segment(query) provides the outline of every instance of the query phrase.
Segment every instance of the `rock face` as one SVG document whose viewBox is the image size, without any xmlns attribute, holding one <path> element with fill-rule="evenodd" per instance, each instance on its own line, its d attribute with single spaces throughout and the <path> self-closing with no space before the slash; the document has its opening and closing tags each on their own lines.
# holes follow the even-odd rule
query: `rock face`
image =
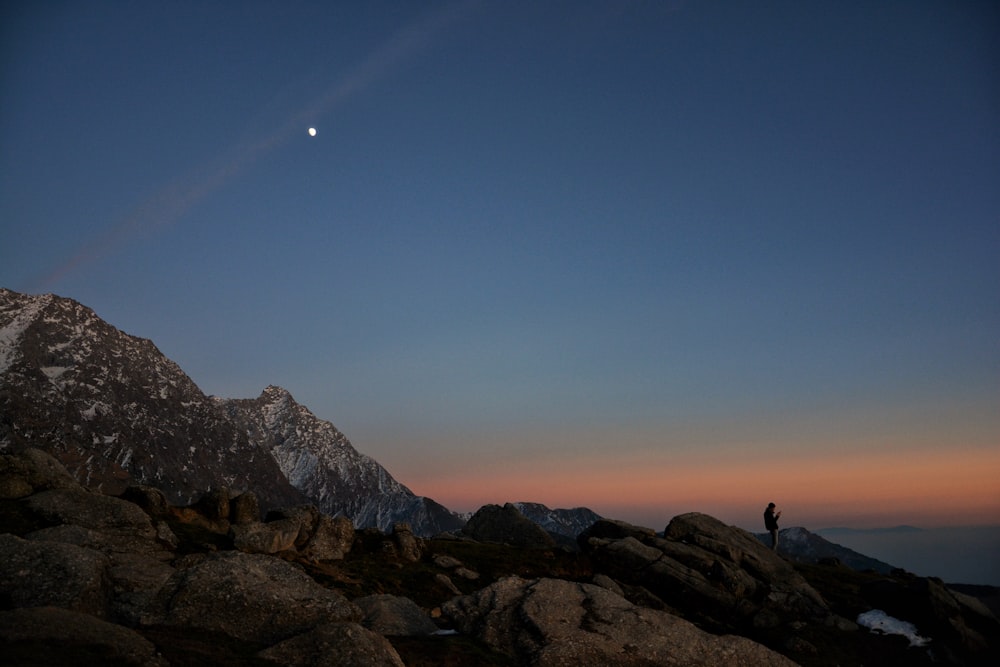
<svg viewBox="0 0 1000 667">
<path fill-rule="evenodd" d="M 510 576 L 473 595 L 456 598 L 446 604 L 443 610 L 461 631 L 476 636 L 497 650 L 514 658 L 518 664 L 548 667 L 586 665 L 644 666 L 665 665 L 792 665 L 797 664 L 782 655 L 743 637 L 712 635 L 669 613 L 636 606 L 617 594 L 598 586 L 555 579 L 526 580 Z"/>
<path fill-rule="evenodd" d="M 641 587 L 663 601 L 663 606 L 678 606 L 713 629 L 722 632 L 744 631 L 748 628 L 766 628 L 793 621 L 825 622 L 831 613 L 827 603 L 790 565 L 746 531 L 726 525 L 707 515 L 694 513 L 673 518 L 661 539 L 647 529 L 631 527 L 621 522 L 599 522 L 580 536 L 581 545 L 611 577 L 627 585 Z"/>
<path fill-rule="evenodd" d="M 379 463 L 357 451 L 345 436 L 330 423 L 320 419 L 294 400 L 289 392 L 279 387 L 269 385 L 257 399 L 237 400 L 218 400 L 219 404 L 249 438 L 271 454 L 292 484 L 315 502 L 318 508 L 326 514 L 347 516 L 357 527 L 375 527 L 387 532 L 395 522 L 409 522 L 416 534 L 426 536 L 461 527 L 462 519 L 430 499 L 418 496 L 397 481 Z"/>
<path fill-rule="evenodd" d="M 216 403 L 206 396 L 176 364 L 165 357 L 151 341 L 127 335 L 100 319 L 93 311 L 72 300 L 49 295 L 31 297 L 0 288 L 0 415 L 0 450 L 43 449 L 58 459 L 80 483 L 116 495 L 132 484 L 148 484 L 160 488 L 174 504 L 190 504 L 196 492 L 221 486 L 255 490 L 267 506 L 285 506 L 305 499 L 285 478 L 275 460 L 235 427 Z"/>
<path fill-rule="evenodd" d="M 115 495 L 136 484 L 157 487 L 173 505 L 190 505 L 201 493 L 225 488 L 233 497 L 250 490 L 264 510 L 310 502 L 329 515 L 343 514 L 357 526 L 389 530 L 395 522 L 407 522 L 420 537 L 460 528 L 464 521 L 432 499 L 416 496 L 373 460 L 357 452 L 343 434 L 299 404 L 283 388 L 267 387 L 258 399 L 228 401 L 207 397 L 176 364 L 164 356 L 151 341 L 124 334 L 78 302 L 53 295 L 31 296 L 0 289 L 0 452 L 37 448 L 54 455 L 80 484 Z M 23 494 L 26 490 L 8 489 L 0 476 L 0 495 Z"/>
</svg>

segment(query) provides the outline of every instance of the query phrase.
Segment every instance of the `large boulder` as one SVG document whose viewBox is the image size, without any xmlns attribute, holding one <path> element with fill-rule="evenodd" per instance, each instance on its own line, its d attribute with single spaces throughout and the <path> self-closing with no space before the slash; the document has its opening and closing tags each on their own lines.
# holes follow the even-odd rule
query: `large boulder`
<svg viewBox="0 0 1000 667">
<path fill-rule="evenodd" d="M 197 560 L 194 564 L 178 570 L 161 589 L 154 604 L 141 621 L 146 625 L 160 624 L 222 633 L 234 638 L 271 644 L 309 630 L 323 622 L 355 622 L 361 620 L 362 612 L 339 593 L 321 586 L 295 565 L 273 557 L 237 552 L 219 552 Z"/>
<path fill-rule="evenodd" d="M 462 534 L 478 541 L 506 544 L 517 547 L 547 549 L 556 547 L 556 542 L 546 531 L 526 517 L 515 505 L 508 503 L 502 507 L 498 505 L 486 505 L 479 509 L 469 520 L 462 530 Z"/>
<path fill-rule="evenodd" d="M 95 551 L 69 544 L 27 540 L 4 533 L 0 538 L 0 603 L 5 608 L 54 606 L 103 618 L 108 616 L 110 593 L 108 569 L 110 564 L 108 557 Z"/>
<path fill-rule="evenodd" d="M 588 552 L 600 571 L 627 586 L 640 588 L 643 594 L 652 593 L 664 606 L 682 610 L 691 618 L 719 632 L 746 631 L 802 621 L 825 622 L 831 614 L 826 602 L 792 566 L 746 531 L 726 525 L 708 515 L 693 513 L 673 518 L 661 539 L 650 531 L 615 522 L 599 522 L 579 537 L 581 547 Z"/>
<path fill-rule="evenodd" d="M 302 550 L 303 555 L 316 561 L 331 560 L 342 560 L 351 550 L 355 537 L 355 528 L 351 519 L 342 515 L 335 517 L 322 514 L 319 518 L 315 531 L 311 536 Z"/>
<path fill-rule="evenodd" d="M 257 657 L 271 664 L 281 665 L 285 667 L 404 667 L 403 661 L 386 638 L 355 623 L 330 623 L 320 625 L 309 631 L 281 642 L 258 653 Z"/>
<path fill-rule="evenodd" d="M 79 665 L 113 665 L 123 667 L 168 667 L 169 663 L 159 654 L 153 644 L 131 629 L 101 620 L 93 616 L 55 607 L 36 607 L 0 612 L 0 642 L 3 646 L 3 654 L 0 660 L 5 665 L 60 667 L 75 667 Z"/>
<path fill-rule="evenodd" d="M 155 540 L 156 532 L 149 515 L 134 503 L 115 497 L 102 495 L 77 488 L 59 488 L 36 493 L 22 501 L 36 514 L 55 524 L 70 524 L 109 534 L 116 534 Z"/>
<path fill-rule="evenodd" d="M 16 453 L 8 453 L 0 454 L 0 499 L 14 499 L 26 497 L 36 492 L 52 489 L 81 488 L 78 483 L 60 462 L 47 453 L 39 449 L 29 448 Z"/>
<path fill-rule="evenodd" d="M 355 599 L 353 602 L 364 612 L 364 626 L 382 635 L 395 636 L 425 636 L 436 632 L 438 628 L 425 612 L 409 598 L 386 594 L 378 594 Z"/>
<path fill-rule="evenodd" d="M 441 608 L 460 632 L 474 636 L 521 664 L 539 667 L 564 667 L 599 664 L 608 667 L 671 665 L 756 665 L 790 666 L 796 664 L 785 657 L 745 637 L 712 635 L 669 613 L 635 606 L 624 598 L 602 587 L 556 579 L 527 580 L 510 576 L 472 595 L 454 598 Z"/>
</svg>

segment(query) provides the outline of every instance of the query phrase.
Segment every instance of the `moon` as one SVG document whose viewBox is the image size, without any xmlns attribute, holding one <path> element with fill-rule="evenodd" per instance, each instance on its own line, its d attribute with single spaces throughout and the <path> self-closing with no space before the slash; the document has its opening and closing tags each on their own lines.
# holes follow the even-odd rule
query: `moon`
<svg viewBox="0 0 1000 667">
<path fill-rule="evenodd" d="M 315 137 L 317 135 L 317 131 L 314 127 L 310 127 L 309 129 L 308 127 L 308 133 L 311 137 Z"/>
</svg>

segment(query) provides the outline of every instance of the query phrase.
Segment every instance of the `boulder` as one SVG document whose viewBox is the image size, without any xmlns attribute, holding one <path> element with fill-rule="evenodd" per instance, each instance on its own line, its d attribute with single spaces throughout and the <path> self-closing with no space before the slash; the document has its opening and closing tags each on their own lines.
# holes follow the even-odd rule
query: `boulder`
<svg viewBox="0 0 1000 667">
<path fill-rule="evenodd" d="M 331 560 L 342 560 L 351 550 L 355 537 L 355 529 L 352 521 L 344 516 L 331 517 L 321 513 L 314 533 L 312 534 L 302 550 L 303 555 L 316 561 Z"/>
<path fill-rule="evenodd" d="M 169 663 L 159 654 L 153 644 L 133 630 L 101 620 L 93 616 L 56 607 L 35 607 L 0 612 L 0 642 L 3 646 L 3 655 L 0 662 L 7 665 L 44 665 L 48 667 L 74 667 L 81 664 L 110 665 L 125 667 L 169 667 Z"/>
<path fill-rule="evenodd" d="M 417 562 L 421 559 L 423 551 L 423 545 L 421 540 L 414 535 L 408 523 L 394 523 L 392 533 L 393 540 L 398 556 L 406 561 L 413 562 Z"/>
<path fill-rule="evenodd" d="M 138 505 L 119 498 L 90 492 L 79 488 L 57 488 L 33 494 L 22 501 L 30 510 L 50 523 L 74 525 L 111 535 L 117 535 L 155 540 L 156 533 L 149 516 Z"/>
<path fill-rule="evenodd" d="M 529 519 L 510 502 L 501 507 L 497 505 L 487 505 L 479 509 L 469 520 L 462 530 L 463 535 L 481 542 L 500 543 L 522 548 L 550 549 L 556 547 L 556 542 L 545 530 Z"/>
<path fill-rule="evenodd" d="M 591 538 L 617 540 L 632 537 L 640 541 L 654 537 L 656 533 L 652 529 L 633 525 L 623 521 L 608 519 L 600 519 L 578 535 L 578 541 L 584 548 Z"/>
<path fill-rule="evenodd" d="M 160 624 L 222 633 L 234 638 L 271 644 L 309 630 L 323 622 L 357 622 L 362 616 L 361 611 L 335 591 L 322 587 L 295 565 L 273 557 L 237 552 L 218 552 L 196 560 L 190 565 L 174 573 L 157 595 L 156 601 L 142 619 L 144 625 Z"/>
<path fill-rule="evenodd" d="M 243 552 L 255 554 L 275 554 L 285 551 L 291 551 L 295 549 L 301 527 L 297 521 L 287 519 L 263 523 L 255 523 L 231 526 L 230 531 L 234 547 Z"/>
<path fill-rule="evenodd" d="M 317 626 L 311 630 L 281 642 L 258 653 L 257 657 L 269 663 L 290 667 L 405 667 L 398 653 L 384 637 L 354 623 L 328 623 Z"/>
<path fill-rule="evenodd" d="M 363 625 L 378 634 L 390 636 L 426 636 L 437 631 L 438 627 L 416 603 L 405 597 L 383 594 L 358 598 L 352 601 L 364 612 Z"/>
<path fill-rule="evenodd" d="M 296 506 L 269 511 L 265 519 L 265 523 L 280 522 L 285 525 L 290 526 L 295 525 L 298 529 L 295 547 L 303 547 L 314 533 L 319 522 L 321 514 L 318 508 L 312 505 L 300 505 Z"/>
<path fill-rule="evenodd" d="M 39 449 L 29 448 L 19 452 L 0 454 L 0 499 L 15 499 L 25 497 L 33 493 L 50 489 L 81 488 L 79 484 L 60 462 L 49 454 Z"/>
<path fill-rule="evenodd" d="M 790 666 L 796 664 L 785 657 L 745 637 L 712 635 L 669 613 L 636 606 L 617 594 L 599 586 L 556 579 L 526 580 L 510 576 L 472 595 L 454 598 L 441 608 L 459 631 L 477 638 L 521 664 L 542 667 L 557 667 L 600 664 L 606 667 L 667 665 L 761 665 Z"/>
<path fill-rule="evenodd" d="M 70 544 L 27 540 L 4 533 L 0 538 L 0 602 L 4 608 L 54 606 L 103 618 L 107 618 L 110 599 L 108 570 L 110 562 L 106 555 Z"/>
</svg>

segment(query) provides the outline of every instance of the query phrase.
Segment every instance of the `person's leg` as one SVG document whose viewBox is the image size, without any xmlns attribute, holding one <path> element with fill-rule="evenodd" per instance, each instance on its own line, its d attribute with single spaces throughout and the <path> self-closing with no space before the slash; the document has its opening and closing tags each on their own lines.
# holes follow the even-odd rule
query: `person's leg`
<svg viewBox="0 0 1000 667">
<path fill-rule="evenodd" d="M 772 550 L 776 552 L 778 545 L 778 531 L 779 530 L 775 529 L 770 530 L 772 543 Z"/>
</svg>

